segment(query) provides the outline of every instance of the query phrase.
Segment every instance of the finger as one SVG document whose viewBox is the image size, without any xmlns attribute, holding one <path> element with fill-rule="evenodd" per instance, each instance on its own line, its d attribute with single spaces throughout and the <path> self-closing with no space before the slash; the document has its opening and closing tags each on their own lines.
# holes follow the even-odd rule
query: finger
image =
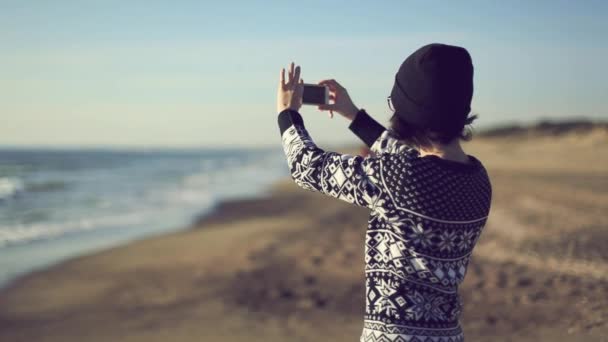
<svg viewBox="0 0 608 342">
<path fill-rule="evenodd" d="M 299 81 L 301 70 L 300 66 L 298 66 L 295 68 L 294 79 L 294 83 L 298 84 L 299 82 L 300 84 L 300 79 Z"/>
<path fill-rule="evenodd" d="M 335 96 L 331 96 L 331 94 L 328 98 L 328 103 L 331 104 L 336 104 L 336 98 Z"/>
<path fill-rule="evenodd" d="M 332 93 L 334 93 L 340 91 L 340 90 L 334 83 L 328 82 L 324 82 L 319 84 L 320 85 L 327 87 L 328 90 Z"/>
<path fill-rule="evenodd" d="M 327 79 L 322 81 L 318 83 L 320 84 L 327 85 L 332 87 L 340 89 L 343 88 L 335 79 Z"/>
<path fill-rule="evenodd" d="M 334 81 L 332 80 L 323 80 L 318 83 L 320 85 L 324 85 L 331 89 L 335 89 L 336 87 L 336 85 Z"/>
<path fill-rule="evenodd" d="M 288 84 L 292 84 L 294 76 L 294 64 L 292 61 L 289 68 L 288 77 Z"/>
<path fill-rule="evenodd" d="M 295 92 L 297 100 L 298 105 L 301 106 L 303 103 L 303 90 L 304 88 L 303 83 L 303 79 L 300 79 L 299 83 L 296 86 Z"/>
<path fill-rule="evenodd" d="M 331 110 L 329 111 L 335 110 L 335 105 L 333 104 L 320 104 L 319 106 L 318 104 L 318 109 L 322 111 L 324 111 Z"/>
<path fill-rule="evenodd" d="M 282 68 L 280 72 L 280 84 L 283 89 L 285 86 L 285 68 Z"/>
<path fill-rule="evenodd" d="M 331 105 L 318 105 L 318 109 L 321 111 L 329 111 L 328 116 L 329 118 L 333 118 L 333 105 L 329 104 Z"/>
</svg>

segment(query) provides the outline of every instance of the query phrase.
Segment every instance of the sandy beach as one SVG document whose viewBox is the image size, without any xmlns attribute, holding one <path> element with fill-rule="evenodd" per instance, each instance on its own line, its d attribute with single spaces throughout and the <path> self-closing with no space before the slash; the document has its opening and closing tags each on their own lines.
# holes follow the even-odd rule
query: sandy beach
<svg viewBox="0 0 608 342">
<path fill-rule="evenodd" d="M 364 236 L 368 211 L 300 188 L 286 178 L 272 187 L 264 197 L 222 202 L 211 214 L 201 218 L 192 228 L 172 234 L 150 238 L 71 260 L 21 278 L 0 293 L 0 341 L 358 341 L 362 329 L 364 301 Z M 608 134 L 604 129 L 581 133 L 573 132 L 557 136 L 479 137 L 464 145 L 466 151 L 481 160 L 489 171 L 494 194 L 490 219 L 473 254 L 465 281 L 460 289 L 464 304 L 462 323 L 467 341 L 608 341 Z"/>
</svg>

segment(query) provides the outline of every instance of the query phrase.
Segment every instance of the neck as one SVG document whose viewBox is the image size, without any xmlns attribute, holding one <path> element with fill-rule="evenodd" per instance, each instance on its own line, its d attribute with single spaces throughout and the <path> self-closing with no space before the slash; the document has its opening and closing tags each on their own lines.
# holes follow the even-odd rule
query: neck
<svg viewBox="0 0 608 342">
<path fill-rule="evenodd" d="M 419 147 L 420 156 L 431 155 L 435 155 L 441 158 L 451 160 L 462 162 L 468 162 L 468 156 L 463 150 L 459 142 L 456 138 L 455 140 L 448 144 L 438 144 L 434 145 L 430 148 Z"/>
</svg>

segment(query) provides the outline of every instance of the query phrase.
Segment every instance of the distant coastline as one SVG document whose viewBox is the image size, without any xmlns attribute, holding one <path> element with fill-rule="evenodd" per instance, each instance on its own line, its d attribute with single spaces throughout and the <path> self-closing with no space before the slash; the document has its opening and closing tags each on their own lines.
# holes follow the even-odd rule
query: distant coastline
<svg viewBox="0 0 608 342">
<path fill-rule="evenodd" d="M 531 124 L 502 124 L 480 130 L 475 134 L 481 137 L 491 138 L 498 137 L 519 137 L 526 136 L 530 137 L 547 136 L 559 136 L 567 134 L 576 134 L 580 135 L 597 134 L 604 134 L 608 135 L 608 120 L 596 120 L 572 118 L 571 119 L 551 120 L 541 120 Z"/>
</svg>

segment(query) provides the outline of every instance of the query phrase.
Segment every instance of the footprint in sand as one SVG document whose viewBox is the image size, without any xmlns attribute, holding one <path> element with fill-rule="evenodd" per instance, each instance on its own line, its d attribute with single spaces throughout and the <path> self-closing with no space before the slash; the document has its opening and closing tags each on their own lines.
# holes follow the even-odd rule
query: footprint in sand
<svg viewBox="0 0 608 342">
<path fill-rule="evenodd" d="M 323 257 L 321 256 L 313 256 L 311 259 L 312 264 L 316 266 L 317 266 L 321 265 L 323 261 Z"/>
</svg>

